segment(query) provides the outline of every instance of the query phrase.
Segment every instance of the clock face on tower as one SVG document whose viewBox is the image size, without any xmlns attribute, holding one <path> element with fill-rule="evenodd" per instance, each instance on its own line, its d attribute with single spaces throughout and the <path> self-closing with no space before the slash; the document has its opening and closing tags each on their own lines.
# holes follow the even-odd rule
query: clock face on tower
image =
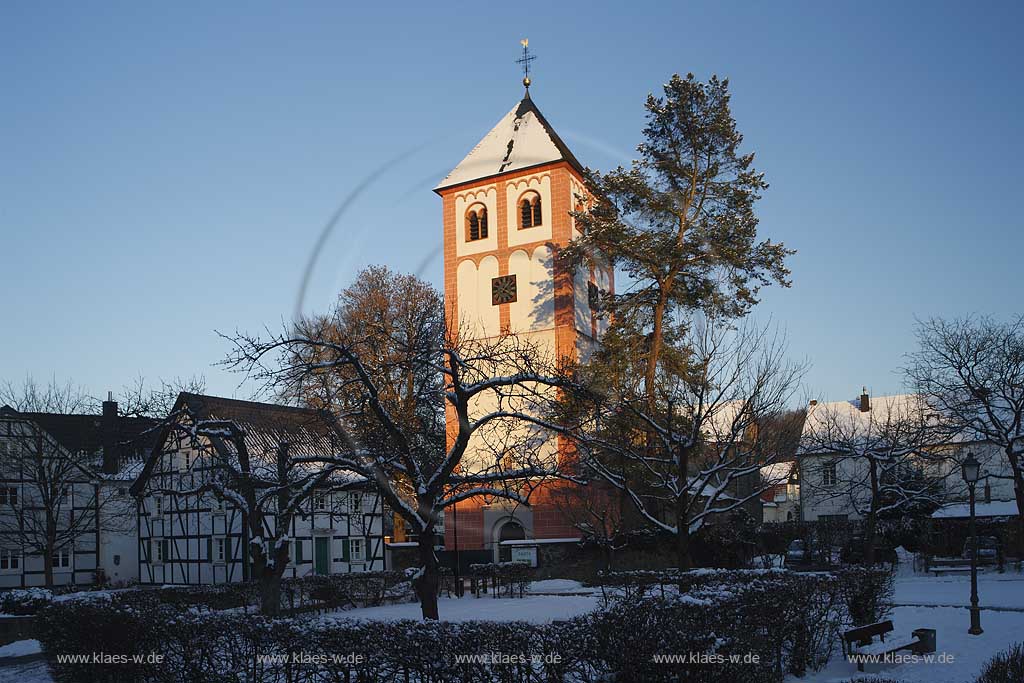
<svg viewBox="0 0 1024 683">
<path fill-rule="evenodd" d="M 493 278 L 491 282 L 491 291 L 492 305 L 496 305 L 512 303 L 517 301 L 516 275 L 508 275 L 499 277 Z"/>
</svg>

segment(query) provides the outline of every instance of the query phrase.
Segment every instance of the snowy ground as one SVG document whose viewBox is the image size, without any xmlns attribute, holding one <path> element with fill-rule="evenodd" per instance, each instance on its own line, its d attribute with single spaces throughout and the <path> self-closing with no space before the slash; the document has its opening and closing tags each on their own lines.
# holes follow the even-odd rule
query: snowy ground
<svg viewBox="0 0 1024 683">
<path fill-rule="evenodd" d="M 967 577 L 902 576 L 896 580 L 896 606 L 892 616 L 897 634 L 907 633 L 917 628 L 934 628 L 937 633 L 937 658 L 942 654 L 944 661 L 909 663 L 888 666 L 868 665 L 864 677 L 894 679 L 903 683 L 971 683 L 991 656 L 1012 644 L 1024 640 L 1024 575 L 991 573 L 979 577 L 980 602 L 984 609 L 981 616 L 984 635 L 968 636 L 970 583 Z M 486 597 L 442 598 L 439 602 L 440 617 L 447 621 L 486 620 L 520 620 L 541 623 L 583 614 L 599 606 L 600 592 L 569 580 L 535 581 L 525 599 L 515 599 Z M 320 617 L 326 619 L 342 617 L 373 620 L 420 619 L 418 604 L 412 603 L 348 611 Z M 0 683 L 53 683 L 43 661 L 19 662 L 0 666 Z M 800 679 L 792 677 L 786 683 L 843 683 L 858 675 L 855 665 L 847 662 L 838 653 L 826 669 Z M 22 641 L 0 649 L 0 657 L 11 656 L 3 652 L 28 651 L 36 646 L 34 641 Z"/>
<path fill-rule="evenodd" d="M 460 599 L 443 597 L 438 602 L 440 620 L 453 622 L 477 620 L 523 621 L 541 623 L 571 618 L 593 610 L 599 605 L 600 593 L 584 589 L 576 582 L 561 582 L 556 586 L 543 587 L 544 596 L 527 594 L 524 598 L 494 598 L 488 595 L 477 598 L 468 595 Z M 421 619 L 419 603 L 405 603 L 346 611 L 328 615 L 323 618 L 335 618 L 379 620 Z M 553 595 L 557 593 L 587 592 L 585 595 Z M 540 592 L 536 585 L 533 592 Z"/>
</svg>

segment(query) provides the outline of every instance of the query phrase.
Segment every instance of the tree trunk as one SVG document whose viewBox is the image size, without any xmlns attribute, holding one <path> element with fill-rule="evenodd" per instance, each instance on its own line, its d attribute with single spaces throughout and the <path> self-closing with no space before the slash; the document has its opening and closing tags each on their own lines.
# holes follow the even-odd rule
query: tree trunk
<svg viewBox="0 0 1024 683">
<path fill-rule="evenodd" d="M 690 538 L 688 526 L 685 521 L 682 521 L 677 534 L 676 543 L 676 550 L 677 562 L 681 570 L 686 571 L 692 569 L 692 559 L 690 553 Z"/>
<path fill-rule="evenodd" d="M 422 615 L 425 620 L 439 620 L 438 603 L 438 592 L 440 583 L 439 568 L 433 545 L 434 536 L 433 529 L 420 531 L 418 542 L 419 558 L 421 566 L 420 576 L 414 580 L 414 587 L 420 602 Z"/>
<path fill-rule="evenodd" d="M 880 503 L 879 499 L 880 495 L 877 469 L 877 465 L 873 458 L 869 460 L 871 492 L 870 507 L 866 522 L 864 540 L 864 547 L 863 564 L 866 566 L 873 566 L 875 558 L 875 540 L 877 524 L 877 511 Z"/>
<path fill-rule="evenodd" d="M 260 577 L 260 591 L 261 613 L 266 616 L 279 616 L 281 607 L 280 601 L 281 595 L 281 574 L 267 567 L 262 573 Z"/>
</svg>

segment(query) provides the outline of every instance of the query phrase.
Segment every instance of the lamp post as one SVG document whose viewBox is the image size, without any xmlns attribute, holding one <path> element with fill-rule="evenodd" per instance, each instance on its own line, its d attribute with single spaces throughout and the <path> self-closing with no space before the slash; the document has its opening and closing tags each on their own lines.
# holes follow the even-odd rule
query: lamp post
<svg viewBox="0 0 1024 683">
<path fill-rule="evenodd" d="M 968 542 L 971 554 L 971 605 L 970 609 L 971 623 L 968 633 L 972 635 L 978 635 L 983 633 L 980 623 L 980 610 L 978 606 L 977 577 L 977 566 L 978 544 L 975 525 L 975 490 L 976 484 L 980 477 L 980 463 L 975 458 L 973 454 L 969 452 L 966 458 L 962 463 L 962 476 L 968 487 L 970 507 L 969 528 L 969 538 Z"/>
</svg>

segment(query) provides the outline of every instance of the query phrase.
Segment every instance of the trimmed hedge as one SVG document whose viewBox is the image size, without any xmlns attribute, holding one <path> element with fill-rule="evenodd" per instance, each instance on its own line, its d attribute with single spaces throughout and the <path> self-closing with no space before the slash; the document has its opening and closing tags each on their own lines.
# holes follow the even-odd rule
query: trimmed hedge
<svg viewBox="0 0 1024 683">
<path fill-rule="evenodd" d="M 613 601 L 606 609 L 563 622 L 536 624 L 516 622 L 365 622 L 332 617 L 270 620 L 256 615 L 201 611 L 154 601 L 145 605 L 123 593 L 106 594 L 102 599 L 57 602 L 40 614 L 42 642 L 59 681 L 70 683 L 132 681 L 303 683 L 312 681 L 504 683 L 619 681 L 686 681 L 694 683 L 779 683 L 785 676 L 822 668 L 833 652 L 841 624 L 849 618 L 839 575 L 780 571 L 697 571 L 672 574 L 678 588 L 663 597 Z M 96 652 L 133 656 L 162 655 L 163 662 L 57 664 L 56 653 L 90 655 Z M 266 660 L 267 655 L 281 655 L 286 661 Z"/>
<path fill-rule="evenodd" d="M 36 614 L 56 600 L 78 600 L 105 599 L 114 594 L 120 604 L 134 604 L 143 609 L 158 605 L 213 611 L 232 609 L 259 609 L 259 585 L 254 582 L 233 582 L 214 585 L 177 586 L 109 591 L 84 591 L 81 595 L 58 598 L 49 590 L 36 588 L 0 593 L 0 612 L 12 614 Z M 341 609 L 379 605 L 389 600 L 394 601 L 412 599 L 411 579 L 406 573 L 395 571 L 338 574 L 287 579 L 283 579 L 281 591 L 282 608 L 300 611 L 315 609 Z"/>
</svg>

